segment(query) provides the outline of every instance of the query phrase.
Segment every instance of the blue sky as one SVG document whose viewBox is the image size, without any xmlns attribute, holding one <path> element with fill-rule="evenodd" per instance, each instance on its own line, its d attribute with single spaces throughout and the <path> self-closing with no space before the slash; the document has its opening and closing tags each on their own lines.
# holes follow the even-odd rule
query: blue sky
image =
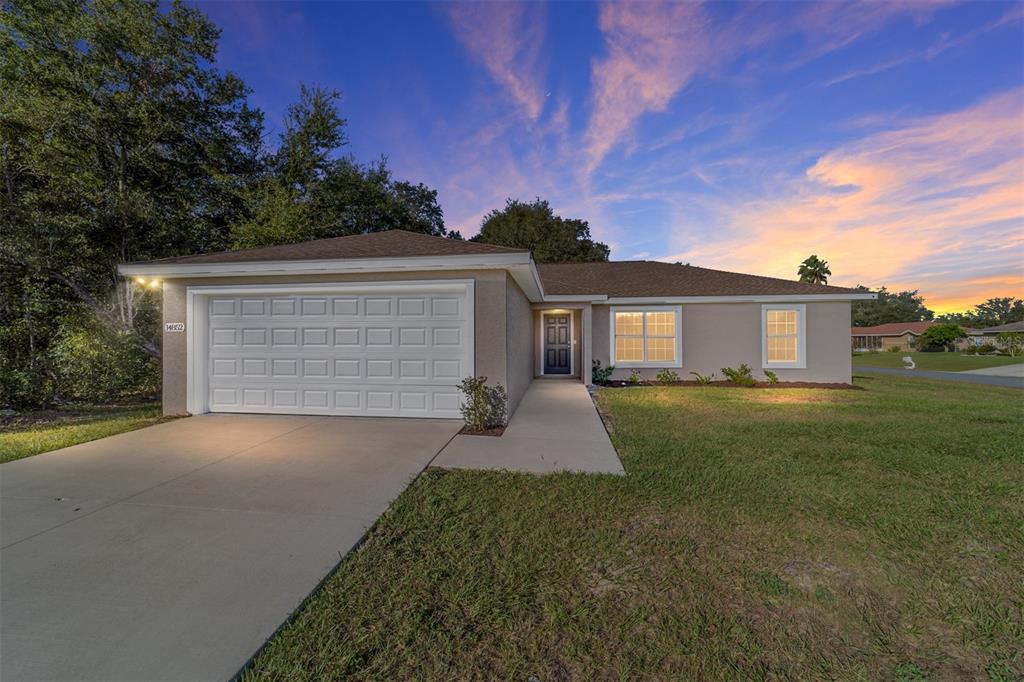
<svg viewBox="0 0 1024 682">
<path fill-rule="evenodd" d="M 483 3 L 479 4 L 196 2 L 223 30 L 218 65 L 243 75 L 272 126 L 278 126 L 301 81 L 339 89 L 353 154 L 364 161 L 385 154 L 397 176 L 438 188 L 448 227 L 473 235 L 483 215 L 509 198 L 546 197 L 561 215 L 587 219 L 596 238 L 611 244 L 613 259 L 660 259 L 793 278 L 798 262 L 813 252 L 830 261 L 835 284 L 920 288 L 937 311 L 963 309 L 992 295 L 1024 295 L 1024 5 L 1017 3 L 711 3 Z"/>
</svg>

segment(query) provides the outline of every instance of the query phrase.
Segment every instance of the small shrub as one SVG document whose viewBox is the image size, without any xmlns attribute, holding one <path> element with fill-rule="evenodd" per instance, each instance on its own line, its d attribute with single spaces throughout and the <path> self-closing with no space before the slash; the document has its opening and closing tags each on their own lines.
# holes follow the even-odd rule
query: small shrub
<svg viewBox="0 0 1024 682">
<path fill-rule="evenodd" d="M 770 384 L 777 384 L 779 380 L 777 375 L 774 371 L 770 370 L 765 370 L 766 381 Z"/>
<path fill-rule="evenodd" d="M 469 429 L 479 431 L 506 425 L 507 395 L 503 386 L 499 384 L 491 388 L 486 385 L 487 377 L 483 376 L 465 378 L 459 385 L 459 389 L 464 393 L 465 399 L 460 407 L 460 411 Z"/>
<path fill-rule="evenodd" d="M 642 376 L 637 369 L 633 369 L 627 381 L 633 385 L 637 385 L 643 380 Z"/>
<path fill-rule="evenodd" d="M 903 351 L 903 349 L 899 346 L 891 346 L 886 349 L 887 352 L 892 353 L 898 353 Z"/>
<path fill-rule="evenodd" d="M 679 375 L 675 371 L 667 369 L 662 369 L 657 373 L 656 378 L 657 382 L 663 384 L 671 384 L 679 381 Z"/>
<path fill-rule="evenodd" d="M 614 365 L 606 367 L 602 367 L 600 360 L 594 359 L 592 363 L 592 383 L 600 385 L 607 383 L 615 368 Z"/>
<path fill-rule="evenodd" d="M 974 348 L 976 353 L 981 354 L 992 354 L 997 352 L 998 348 L 994 344 L 990 343 L 984 343 Z"/>
<path fill-rule="evenodd" d="M 691 370 L 690 374 L 694 376 L 696 381 L 700 385 L 707 385 L 711 384 L 715 375 L 713 373 L 709 376 L 700 374 L 700 373 Z"/>
<path fill-rule="evenodd" d="M 736 369 L 729 367 L 722 368 L 721 370 L 728 380 L 734 384 L 740 386 L 750 387 L 754 386 L 756 382 L 752 375 L 752 369 L 745 363 L 743 363 Z"/>
</svg>

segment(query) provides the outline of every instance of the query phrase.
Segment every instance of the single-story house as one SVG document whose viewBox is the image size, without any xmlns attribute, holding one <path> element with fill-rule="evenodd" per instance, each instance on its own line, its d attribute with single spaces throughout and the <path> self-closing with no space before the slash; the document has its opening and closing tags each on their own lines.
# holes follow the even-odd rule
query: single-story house
<svg viewBox="0 0 1024 682">
<path fill-rule="evenodd" d="M 1015 333 L 1024 335 L 1024 321 L 1018 321 L 990 327 L 973 329 L 968 331 L 968 338 L 970 345 L 975 347 L 987 344 L 991 344 L 997 347 L 1003 346 L 997 338 L 998 335 L 1004 333 Z"/>
<path fill-rule="evenodd" d="M 559 377 L 590 383 L 592 360 L 616 367 L 614 377 L 625 378 L 635 369 L 648 378 L 667 367 L 686 377 L 691 370 L 709 375 L 747 362 L 758 374 L 772 369 L 782 381 L 850 383 L 849 323 L 851 301 L 875 296 L 856 290 L 658 262 L 643 261 L 537 265 L 529 251 L 395 230 L 286 245 L 177 257 L 119 266 L 119 272 L 163 292 L 163 408 L 166 413 L 237 412 L 459 418 L 459 380 L 472 374 L 507 387 L 510 415 L 535 377 Z"/>
<path fill-rule="evenodd" d="M 886 350 L 894 347 L 904 351 L 913 351 L 915 341 L 928 328 L 937 323 L 933 321 L 919 321 L 917 322 L 905 322 L 889 323 L 868 327 L 851 327 L 851 334 L 852 348 L 857 351 Z"/>
</svg>

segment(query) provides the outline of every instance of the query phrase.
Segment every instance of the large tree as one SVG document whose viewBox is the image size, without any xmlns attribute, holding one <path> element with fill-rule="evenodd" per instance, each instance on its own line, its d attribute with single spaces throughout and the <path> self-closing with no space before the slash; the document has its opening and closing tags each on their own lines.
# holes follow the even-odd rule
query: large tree
<svg viewBox="0 0 1024 682">
<path fill-rule="evenodd" d="M 950 313 L 939 316 L 938 320 L 980 328 L 995 326 L 1024 320 L 1024 300 L 1011 297 L 1000 297 L 998 298 L 990 298 L 964 313 Z"/>
<path fill-rule="evenodd" d="M 807 283 L 820 284 L 827 284 L 828 277 L 832 274 L 827 262 L 819 258 L 815 255 L 811 255 L 801 263 L 798 269 L 799 281 Z"/>
<path fill-rule="evenodd" d="M 347 143 L 346 121 L 338 112 L 339 92 L 320 87 L 302 85 L 297 102 L 290 107 L 277 147 L 262 156 L 262 172 L 256 183 L 245 193 L 247 212 L 232 227 L 232 242 L 237 248 L 299 242 L 313 239 L 380 231 L 398 228 L 440 236 L 446 235 L 442 211 L 437 202 L 437 192 L 423 185 L 394 180 L 384 157 L 367 165 L 339 153 Z"/>
<path fill-rule="evenodd" d="M 890 292 L 884 286 L 877 290 L 877 298 L 873 300 L 854 301 L 852 305 L 852 318 L 854 326 L 873 326 L 893 322 L 908 322 L 932 320 L 935 314 L 924 305 L 924 299 L 919 294 L 917 290 Z M 858 285 L 857 289 L 866 292 L 870 290 L 866 287 Z"/>
<path fill-rule="evenodd" d="M 236 76 L 213 69 L 219 30 L 197 10 L 177 1 L 162 8 L 157 1 L 119 2 L 112 0 L 24 0 L 0 3 L 0 185 L 0 268 L 3 280 L 0 295 L 0 327 L 4 329 L 2 371 L 45 380 L 45 351 L 61 320 L 86 313 L 132 337 L 151 354 L 158 355 L 154 306 L 116 276 L 117 263 L 227 246 L 229 226 L 243 206 L 240 191 L 256 174 L 262 124 L 260 114 L 246 106 L 247 87 Z"/>
<path fill-rule="evenodd" d="M 538 198 L 529 204 L 516 199 L 508 199 L 505 208 L 493 210 L 484 218 L 480 232 L 470 241 L 520 248 L 530 249 L 538 262 L 569 262 L 608 261 L 610 251 L 608 245 L 592 240 L 588 223 L 580 219 L 567 219 L 556 215 L 546 200 Z"/>
</svg>

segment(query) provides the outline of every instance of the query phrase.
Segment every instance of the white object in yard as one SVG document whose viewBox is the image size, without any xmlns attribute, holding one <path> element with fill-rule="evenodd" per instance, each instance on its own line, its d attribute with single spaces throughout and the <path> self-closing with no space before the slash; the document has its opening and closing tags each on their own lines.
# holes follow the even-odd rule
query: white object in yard
<svg viewBox="0 0 1024 682">
<path fill-rule="evenodd" d="M 904 356 L 902 359 L 904 363 L 904 369 L 915 369 L 916 365 L 912 357 L 913 356 Z"/>
</svg>

